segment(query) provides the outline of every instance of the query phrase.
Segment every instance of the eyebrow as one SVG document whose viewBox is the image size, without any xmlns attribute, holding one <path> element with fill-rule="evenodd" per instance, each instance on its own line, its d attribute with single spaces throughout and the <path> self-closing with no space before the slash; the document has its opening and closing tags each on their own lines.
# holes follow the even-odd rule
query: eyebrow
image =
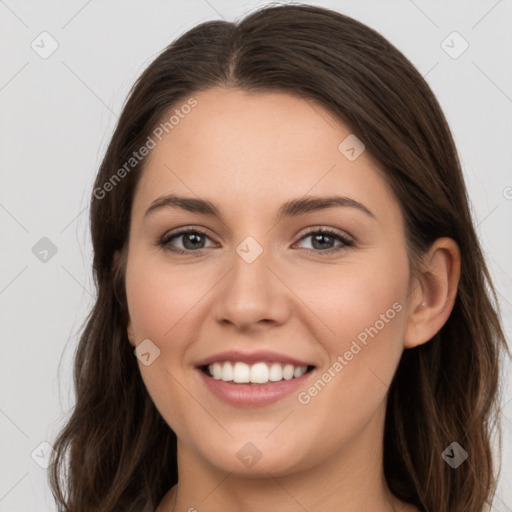
<svg viewBox="0 0 512 512">
<path fill-rule="evenodd" d="M 282 204 L 277 213 L 277 218 L 298 216 L 307 213 L 335 207 L 348 207 L 356 209 L 362 212 L 376 220 L 375 215 L 365 206 L 361 203 L 353 199 L 342 196 L 315 197 L 311 196 L 294 199 Z M 217 217 L 222 220 L 223 216 L 219 208 L 210 201 L 198 198 L 186 197 L 170 194 L 155 199 L 147 209 L 144 214 L 144 218 L 158 210 L 171 207 L 178 208 L 195 213 Z"/>
</svg>

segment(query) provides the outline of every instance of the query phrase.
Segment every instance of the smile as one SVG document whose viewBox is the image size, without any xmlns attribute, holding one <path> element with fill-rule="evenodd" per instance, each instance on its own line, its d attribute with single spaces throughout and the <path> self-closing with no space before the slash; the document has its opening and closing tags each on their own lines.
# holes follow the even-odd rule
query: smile
<svg viewBox="0 0 512 512">
<path fill-rule="evenodd" d="M 284 380 L 290 380 L 300 377 L 309 371 L 313 369 L 313 366 L 297 366 L 290 364 L 283 364 L 276 362 L 270 364 L 265 362 L 257 362 L 251 365 L 239 361 L 235 362 L 227 361 L 222 362 L 216 362 L 202 368 L 207 375 L 217 380 L 221 380 L 225 382 L 261 384 L 266 384 L 269 382 L 278 382 Z"/>
<path fill-rule="evenodd" d="M 226 362 L 224 363 L 214 363 L 210 365 L 196 368 L 197 373 L 208 391 L 215 397 L 228 404 L 240 407 L 260 407 L 272 404 L 290 395 L 300 392 L 301 388 L 305 388 L 308 380 L 313 378 L 317 372 L 315 366 L 297 367 L 290 365 L 283 366 L 278 363 L 256 363 L 251 366 L 238 362 Z M 218 378 L 213 377 L 214 372 Z M 239 382 L 234 381 L 235 376 Z M 253 382 L 253 378 L 257 381 L 262 382 Z M 270 377 L 277 379 L 272 381 Z"/>
</svg>

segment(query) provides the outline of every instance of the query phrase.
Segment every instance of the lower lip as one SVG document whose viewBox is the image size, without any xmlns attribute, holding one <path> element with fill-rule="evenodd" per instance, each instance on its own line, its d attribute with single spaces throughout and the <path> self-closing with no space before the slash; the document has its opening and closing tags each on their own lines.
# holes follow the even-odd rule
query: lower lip
<svg viewBox="0 0 512 512">
<path fill-rule="evenodd" d="M 298 391 L 315 371 L 314 369 L 297 378 L 264 384 L 243 384 L 223 381 L 212 378 L 205 374 L 201 369 L 197 369 L 203 381 L 211 392 L 216 396 L 224 401 L 233 405 L 254 407 L 263 406 L 274 403 L 286 396 Z"/>
</svg>

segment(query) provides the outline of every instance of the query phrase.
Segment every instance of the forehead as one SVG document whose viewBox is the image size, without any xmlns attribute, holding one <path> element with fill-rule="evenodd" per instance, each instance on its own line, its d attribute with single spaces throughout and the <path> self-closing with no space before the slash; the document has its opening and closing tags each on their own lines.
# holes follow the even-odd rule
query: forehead
<svg viewBox="0 0 512 512">
<path fill-rule="evenodd" d="M 352 162 L 339 149 L 340 145 L 352 132 L 318 103 L 282 92 L 250 93 L 239 89 L 215 88 L 192 95 L 197 103 L 193 109 L 184 109 L 180 116 L 175 116 L 173 127 L 158 140 L 146 159 L 144 171 L 137 188 L 134 207 L 140 209 L 163 194 L 172 192 L 212 199 L 221 204 L 228 203 L 239 212 L 245 211 L 248 204 L 271 208 L 292 198 L 308 195 L 325 195 L 339 193 L 364 203 L 380 203 L 384 207 L 397 209 L 397 205 L 378 165 L 365 151 Z M 161 118 L 166 122 L 181 104 L 177 104 Z"/>
</svg>

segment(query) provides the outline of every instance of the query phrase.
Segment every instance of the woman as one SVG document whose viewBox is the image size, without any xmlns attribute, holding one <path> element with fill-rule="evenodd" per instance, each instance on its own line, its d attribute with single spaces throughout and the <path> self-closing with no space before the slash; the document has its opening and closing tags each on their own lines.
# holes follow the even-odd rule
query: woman
<svg viewBox="0 0 512 512">
<path fill-rule="evenodd" d="M 193 28 L 170 45 L 141 75 L 130 94 L 96 178 L 90 209 L 97 300 L 84 328 L 75 361 L 76 408 L 56 442 L 50 483 L 60 507 L 69 511 L 279 510 L 388 511 L 483 511 L 491 504 L 496 482 L 491 443 L 499 400 L 499 357 L 506 346 L 497 311 L 496 297 L 471 219 L 461 168 L 447 122 L 428 85 L 405 57 L 377 32 L 348 17 L 320 7 L 288 5 L 263 8 L 237 23 L 209 22 Z"/>
</svg>

